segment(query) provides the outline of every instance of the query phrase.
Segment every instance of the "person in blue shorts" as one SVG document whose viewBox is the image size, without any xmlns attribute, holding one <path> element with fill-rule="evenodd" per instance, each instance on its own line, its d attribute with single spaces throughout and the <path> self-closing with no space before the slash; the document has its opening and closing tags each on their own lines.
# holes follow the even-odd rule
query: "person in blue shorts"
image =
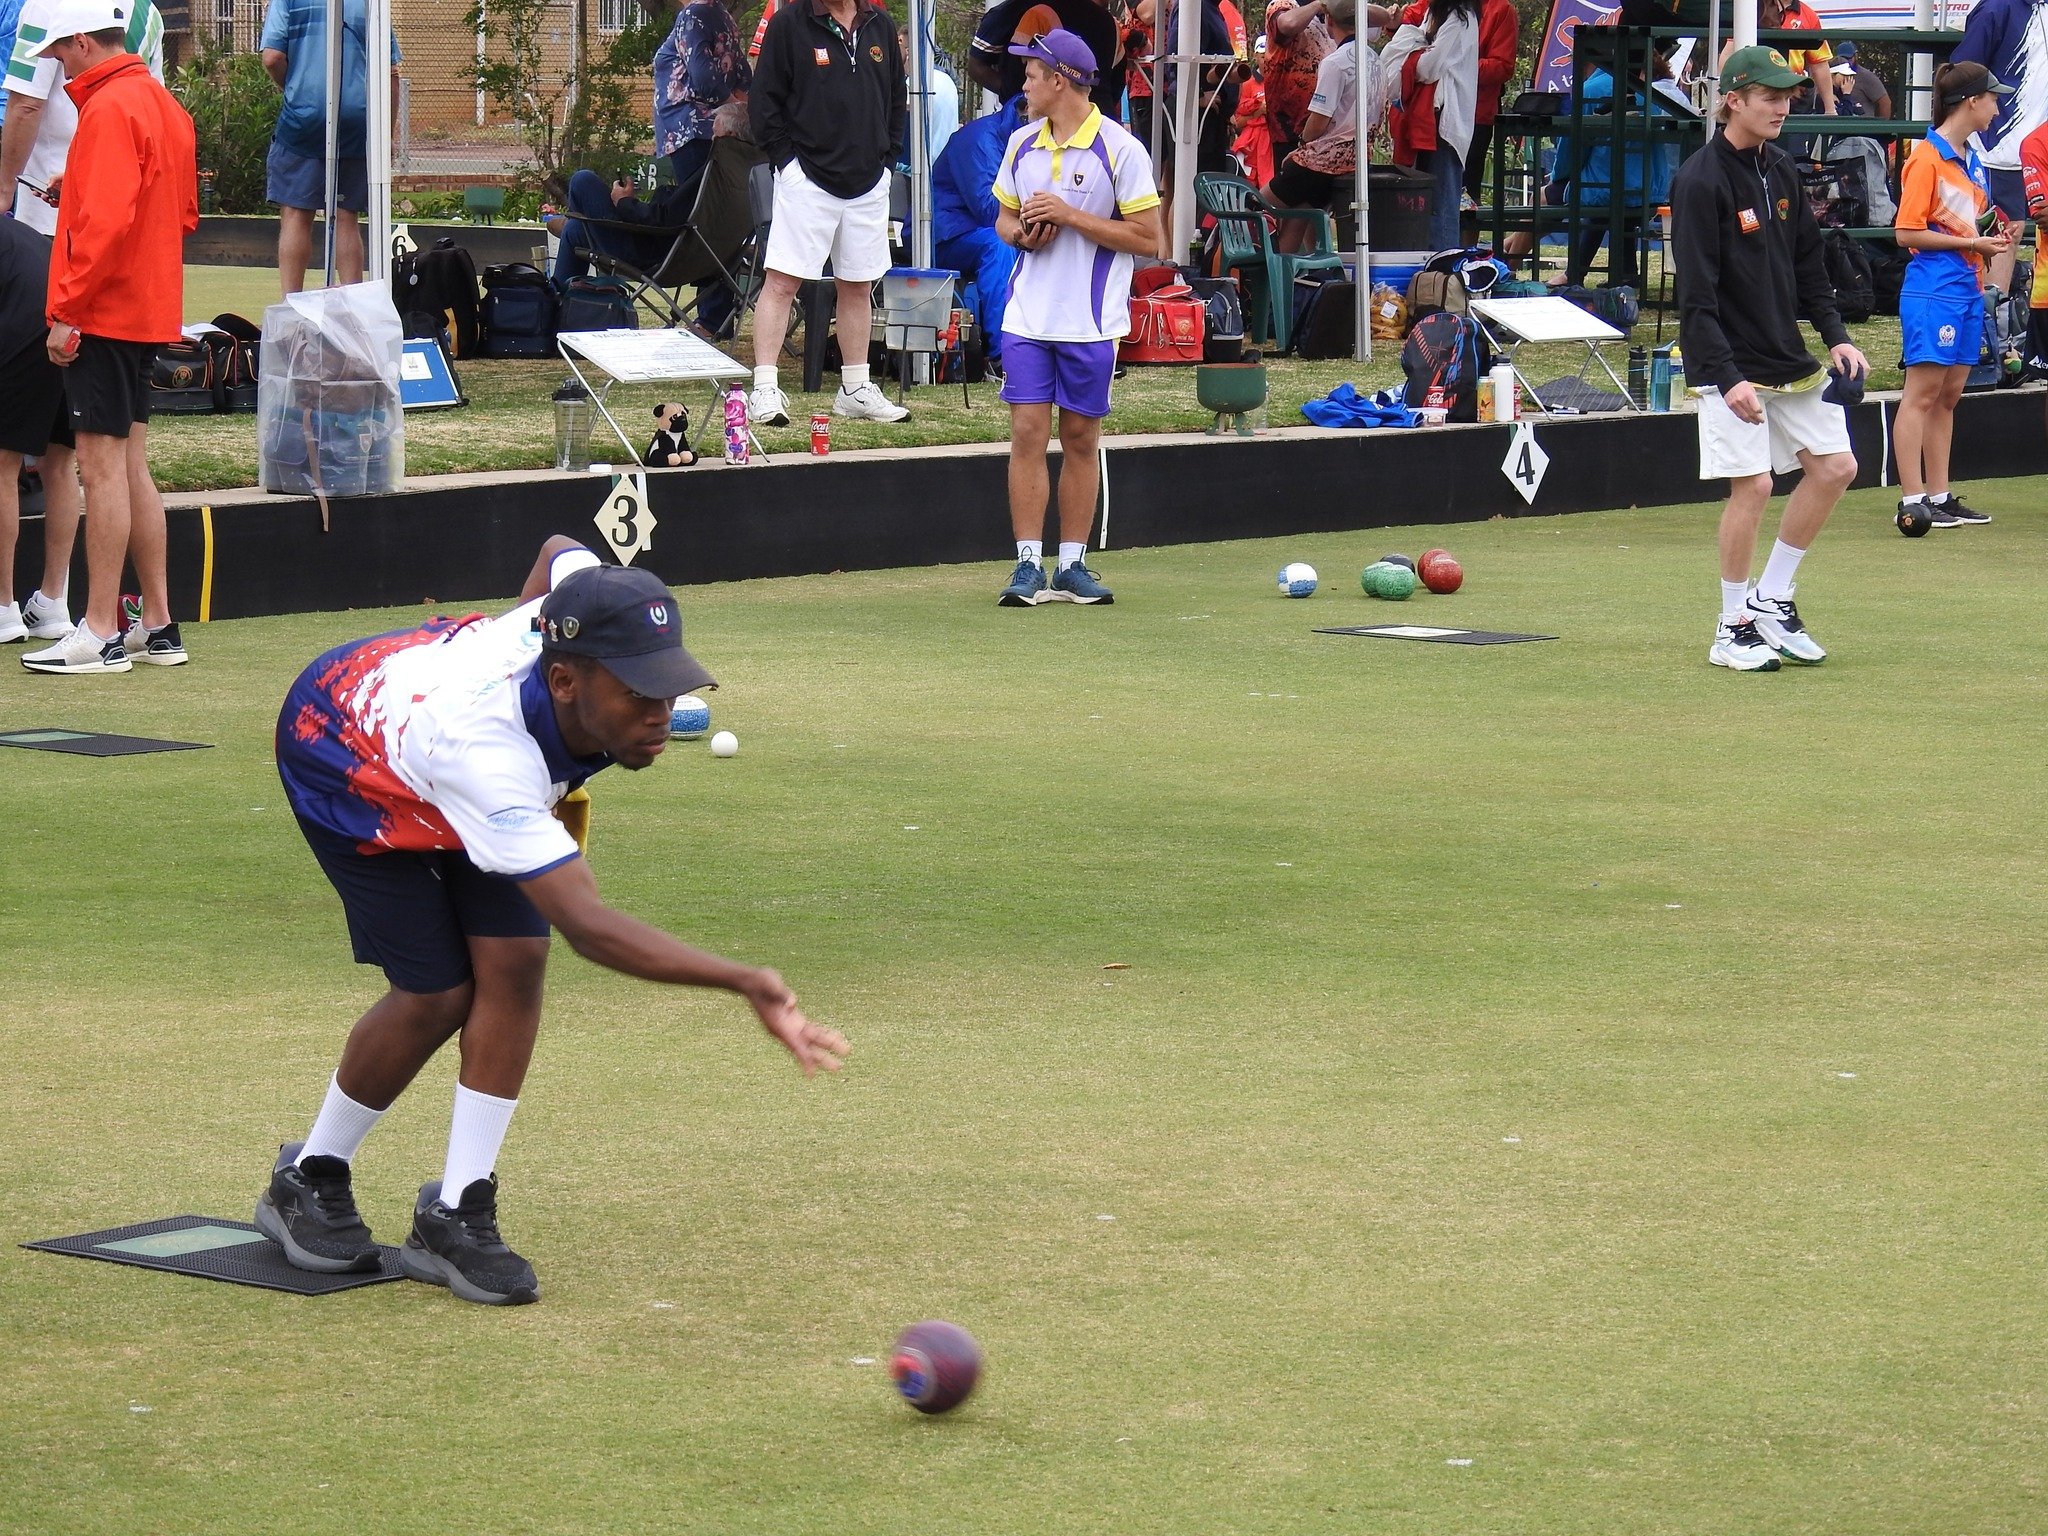
<svg viewBox="0 0 2048 1536">
<path fill-rule="evenodd" d="M 1026 59 L 1023 92 L 1030 121 L 1011 136 L 994 183 L 998 237 L 1020 250 L 1003 315 L 1004 400 L 1012 408 L 1009 494 L 1018 562 L 998 601 L 1002 606 L 1034 606 L 1046 600 L 1108 605 L 1114 596 L 1083 561 L 1099 488 L 1098 451 L 1101 420 L 1109 411 L 1118 340 L 1130 330 L 1129 296 L 1133 257 L 1157 249 L 1160 201 L 1145 148 L 1124 127 L 1106 118 L 1088 95 L 1096 80 L 1096 56 L 1079 36 L 1057 28 L 1009 51 Z M 1060 416 L 1059 548 L 1056 571 L 1049 580 L 1043 567 L 1042 541 L 1050 478 L 1047 457 L 1055 406 Z"/>
<path fill-rule="evenodd" d="M 646 980 L 736 992 L 807 1075 L 840 1067 L 846 1039 L 808 1020 L 779 974 L 699 950 L 604 903 L 582 849 L 588 808 L 577 793 L 588 778 L 610 766 L 644 769 L 666 748 L 675 697 L 715 683 L 684 647 L 676 599 L 652 572 L 603 564 L 589 549 L 561 535 L 545 542 L 514 610 L 493 620 L 477 614 L 345 643 L 316 658 L 290 687 L 277 724 L 275 762 L 303 836 L 342 903 L 356 960 L 382 969 L 389 989 L 354 1025 L 306 1140 L 283 1144 L 254 1221 L 298 1269 L 334 1273 L 376 1270 L 381 1255 L 353 1200 L 352 1166 L 359 1148 L 389 1107 L 442 1046 L 459 1041 L 460 1063 L 443 1177 L 422 1187 L 399 1259 L 405 1274 L 482 1305 L 533 1303 L 540 1293 L 533 1267 L 505 1243 L 498 1227 L 496 1160 L 518 1100 L 539 1030 L 551 928 L 590 962 Z"/>
<path fill-rule="evenodd" d="M 1912 253 L 1899 301 L 1906 380 L 1893 431 L 1903 513 L 1922 505 L 1938 529 L 1992 521 L 1954 496 L 1949 483 L 1953 412 L 1984 346 L 1984 265 L 2011 250 L 2012 236 L 2002 217 L 1993 211 L 1986 174 L 1971 143 L 1998 115 L 2001 96 L 2011 94 L 1981 63 L 1950 63 L 1936 71 L 1934 124 L 1909 156 L 1903 170 L 1894 232 L 1898 244 Z"/>
<path fill-rule="evenodd" d="M 279 266 L 283 294 L 301 291 L 310 257 L 314 213 L 325 208 L 327 0 L 269 0 L 259 44 L 264 68 L 284 93 L 266 165 L 266 197 L 280 207 Z M 338 138 L 337 219 L 333 233 L 336 279 L 343 284 L 363 281 L 364 258 L 360 216 L 367 206 L 367 21 L 365 0 L 342 0 L 342 57 Z M 394 102 L 399 49 L 395 34 L 390 45 Z"/>
</svg>

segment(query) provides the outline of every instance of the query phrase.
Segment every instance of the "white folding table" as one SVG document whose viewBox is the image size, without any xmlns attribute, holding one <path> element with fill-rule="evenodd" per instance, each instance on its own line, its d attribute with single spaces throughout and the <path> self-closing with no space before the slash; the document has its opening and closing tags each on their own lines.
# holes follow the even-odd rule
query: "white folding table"
<svg viewBox="0 0 2048 1536">
<path fill-rule="evenodd" d="M 748 380 L 751 371 L 693 332 L 673 329 L 612 329 L 558 333 L 558 347 L 572 373 L 591 395 L 595 407 L 624 445 L 630 462 L 638 464 L 642 450 L 630 440 L 606 406 L 606 394 L 619 383 L 709 382 L 712 387 L 712 406 L 700 419 L 692 447 L 719 413 L 720 383 L 726 380 Z M 600 388 L 593 388 L 578 358 L 607 377 Z M 757 440 L 752 446 L 765 457 Z"/>
<path fill-rule="evenodd" d="M 1549 412 L 1514 358 L 1517 346 L 1533 343 L 1581 342 L 1589 359 L 1599 364 L 1625 403 L 1624 409 L 1637 409 L 1622 379 L 1617 376 L 1599 349 L 1605 343 L 1626 340 L 1626 333 L 1562 297 L 1473 298 L 1468 308 L 1498 353 L 1506 358 L 1526 397 Z"/>
</svg>

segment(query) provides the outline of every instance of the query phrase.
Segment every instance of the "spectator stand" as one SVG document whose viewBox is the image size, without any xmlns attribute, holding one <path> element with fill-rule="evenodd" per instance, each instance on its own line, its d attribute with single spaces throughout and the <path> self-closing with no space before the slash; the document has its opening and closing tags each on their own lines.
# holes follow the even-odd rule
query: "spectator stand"
<svg viewBox="0 0 2048 1536">
<path fill-rule="evenodd" d="M 1648 186 L 1652 157 L 1658 148 L 1675 143 L 1682 159 L 1704 146 L 1713 126 L 1711 112 L 1692 118 L 1639 106 L 1625 83 L 1650 57 L 1653 48 L 1685 38 L 1705 39 L 1702 26 L 1637 27 L 1579 26 L 1573 32 L 1573 80 L 1584 81 L 1598 68 L 1608 68 L 1617 82 L 1612 111 L 1587 113 L 1583 93 L 1577 90 L 1552 113 L 1531 110 L 1502 112 L 1492 147 L 1492 221 L 1497 240 L 1514 230 L 1532 232 L 1532 270 L 1538 271 L 1542 235 L 1562 231 L 1575 249 L 1583 231 L 1601 227 L 1607 236 L 1610 277 L 1616 269 L 1616 246 L 1631 238 L 1645 243 L 1652 207 L 1631 208 L 1625 189 L 1633 183 Z M 1547 207 L 1516 158 L 1534 138 L 1568 135 L 1574 143 L 1586 144 L 1588 132 L 1607 140 L 1611 189 L 1605 207 L 1584 204 L 1580 177 L 1573 178 L 1565 203 Z M 1791 138 L 1860 136 L 1883 141 L 1890 175 L 1895 181 L 1902 150 L 1926 135 L 1930 122 L 1916 118 L 1852 118 L 1853 134 L 1844 135 L 1842 118 L 1816 114 L 1787 117 L 1783 132 Z M 1831 43 L 1845 41 L 1896 44 L 1909 56 L 1926 54 L 1938 66 L 1962 39 L 1959 31 L 1828 26 L 1819 36 Z M 1813 44 L 1817 35 L 1810 30 L 1759 30 L 1758 41 L 1782 48 Z M 1890 225 L 1864 225 L 1844 230 L 1859 241 L 1890 240 Z M 1511 203 L 1506 197 L 1511 180 L 1529 199 Z M 1539 106 L 1525 97 L 1515 106 Z"/>
</svg>

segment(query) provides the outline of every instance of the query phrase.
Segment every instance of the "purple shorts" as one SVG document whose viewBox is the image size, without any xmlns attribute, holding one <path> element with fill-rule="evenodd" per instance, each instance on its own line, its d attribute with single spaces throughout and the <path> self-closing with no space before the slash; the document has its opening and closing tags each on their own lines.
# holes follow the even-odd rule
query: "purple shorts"
<svg viewBox="0 0 2048 1536">
<path fill-rule="evenodd" d="M 1005 333 L 1001 354 L 1005 377 L 999 397 L 1009 405 L 1055 403 L 1061 411 L 1099 420 L 1109 414 L 1111 384 L 1116 364 L 1117 342 L 1113 340 L 1090 342 L 1050 342 Z"/>
</svg>

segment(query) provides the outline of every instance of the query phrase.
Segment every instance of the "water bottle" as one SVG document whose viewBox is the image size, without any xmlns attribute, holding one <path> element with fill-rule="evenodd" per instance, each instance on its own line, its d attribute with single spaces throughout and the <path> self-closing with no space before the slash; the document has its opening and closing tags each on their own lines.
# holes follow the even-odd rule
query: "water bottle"
<svg viewBox="0 0 2048 1536">
<path fill-rule="evenodd" d="M 1648 356 L 1644 347 L 1630 347 L 1627 364 L 1627 391 L 1630 402 L 1639 410 L 1648 408 Z"/>
<path fill-rule="evenodd" d="M 749 441 L 746 396 L 740 384 L 728 385 L 724 401 L 725 461 L 728 465 L 745 466 L 749 461 Z"/>
<path fill-rule="evenodd" d="M 1653 348 L 1650 361 L 1649 384 L 1649 406 L 1651 411 L 1661 413 L 1671 410 L 1671 388 L 1672 382 L 1671 343 Z"/>
<path fill-rule="evenodd" d="M 1670 399 L 1674 409 L 1684 397 L 1686 390 L 1686 378 L 1682 350 L 1678 342 L 1669 345 L 1671 383 L 1670 390 Z"/>
</svg>

